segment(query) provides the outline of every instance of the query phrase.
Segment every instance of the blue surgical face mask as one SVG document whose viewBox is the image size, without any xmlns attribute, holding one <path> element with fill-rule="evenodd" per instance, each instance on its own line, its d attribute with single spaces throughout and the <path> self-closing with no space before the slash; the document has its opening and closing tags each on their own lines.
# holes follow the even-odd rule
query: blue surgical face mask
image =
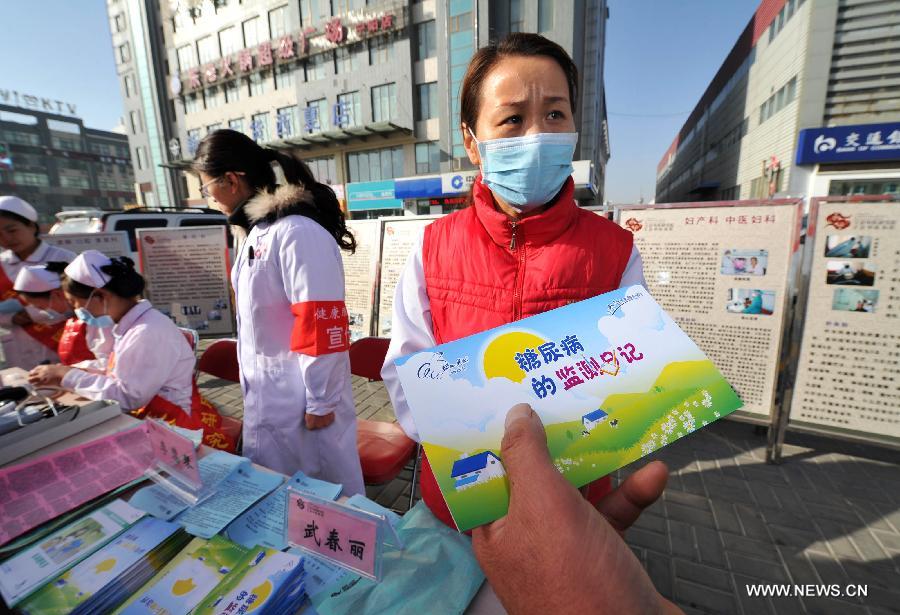
<svg viewBox="0 0 900 615">
<path fill-rule="evenodd" d="M 97 317 L 85 308 L 81 307 L 75 309 L 75 314 L 78 319 L 89 326 L 100 328 L 108 328 L 113 327 L 115 323 L 111 317 L 107 314 Z M 90 295 L 85 305 L 89 304 L 96 289 L 90 293 Z"/>
<path fill-rule="evenodd" d="M 477 144 L 481 160 L 482 182 L 507 203 L 521 211 L 526 211 L 545 205 L 557 194 L 573 171 L 572 160 L 579 133 L 541 133 L 517 137 L 478 141 L 469 128 L 470 133 Z"/>
</svg>

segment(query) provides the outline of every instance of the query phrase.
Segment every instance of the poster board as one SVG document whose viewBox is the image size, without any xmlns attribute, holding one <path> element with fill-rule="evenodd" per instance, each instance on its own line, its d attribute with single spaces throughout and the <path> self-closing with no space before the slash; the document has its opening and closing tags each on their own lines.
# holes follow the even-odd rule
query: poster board
<svg viewBox="0 0 900 615">
<path fill-rule="evenodd" d="M 900 286 L 900 200 L 875 197 L 860 197 L 864 200 L 833 198 L 813 199 L 810 209 L 804 260 L 809 264 L 798 309 L 805 314 L 794 338 L 800 349 L 789 409 L 783 418 L 778 445 L 779 454 L 785 426 L 797 428 L 809 427 L 865 441 L 879 441 L 900 446 Z"/>
<path fill-rule="evenodd" d="M 225 226 L 198 226 L 196 227 L 144 229 L 137 229 L 138 251 L 141 271 L 147 282 L 145 294 L 155 307 L 171 318 L 177 325 L 197 330 L 200 334 L 223 335 L 233 334 L 233 308 L 230 289 L 230 266 Z"/>
<path fill-rule="evenodd" d="M 121 231 L 111 231 L 109 232 L 85 233 L 67 233 L 42 235 L 42 239 L 52 245 L 79 254 L 90 249 L 97 250 L 112 258 L 122 256 L 131 256 L 127 232 Z"/>
<path fill-rule="evenodd" d="M 382 232 L 380 263 L 380 275 L 377 330 L 379 337 L 390 337 L 392 328 L 391 323 L 394 294 L 400 276 L 406 264 L 409 254 L 413 251 L 424 228 L 437 217 L 418 216 L 399 218 L 381 218 Z"/>
<path fill-rule="evenodd" d="M 687 203 L 623 206 L 616 209 L 616 219 L 621 226 L 631 231 L 642 258 L 648 289 L 656 300 L 711 359 L 746 404 L 736 416 L 761 424 L 768 424 L 775 408 L 784 338 L 789 330 L 792 314 L 789 310 L 796 292 L 796 279 L 799 269 L 799 243 L 802 201 L 795 200 Z"/>
<path fill-rule="evenodd" d="M 341 250 L 345 281 L 345 300 L 349 318 L 350 338 L 351 342 L 373 335 L 374 329 L 379 260 L 381 245 L 381 222 L 377 220 L 348 220 L 347 224 L 356 239 L 356 251 L 352 254 Z"/>
</svg>

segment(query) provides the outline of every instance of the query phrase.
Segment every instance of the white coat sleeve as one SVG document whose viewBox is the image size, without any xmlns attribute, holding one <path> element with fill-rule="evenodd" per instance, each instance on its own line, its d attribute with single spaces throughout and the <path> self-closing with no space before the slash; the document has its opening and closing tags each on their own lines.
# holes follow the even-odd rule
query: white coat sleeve
<svg viewBox="0 0 900 615">
<path fill-rule="evenodd" d="M 381 373 L 385 385 L 392 403 L 399 423 L 410 438 L 419 441 L 419 436 L 399 381 L 394 361 L 399 358 L 413 352 L 435 346 L 431 312 L 425 284 L 422 251 L 424 232 L 410 255 L 398 281 L 394 296 L 391 325 L 391 340 Z"/>
<path fill-rule="evenodd" d="M 144 407 L 158 394 L 170 377 L 172 370 L 172 354 L 165 343 L 160 345 L 151 331 L 142 325 L 137 325 L 126 333 L 117 345 L 113 369 L 103 373 L 74 368 L 70 370 L 62 380 L 61 386 L 77 393 L 89 399 L 114 401 L 119 403 L 123 411 L 130 411 Z"/>
<path fill-rule="evenodd" d="M 636 285 L 641 285 L 647 287 L 643 271 L 642 260 L 637 247 L 633 247 L 632 251 L 621 278 L 620 288 Z"/>
<path fill-rule="evenodd" d="M 291 304 L 294 322 L 291 338 L 291 350 L 297 353 L 306 394 L 306 413 L 320 416 L 335 412 L 350 382 L 349 349 L 349 328 L 345 300 L 343 265 L 337 244 L 332 236 L 313 220 L 305 219 L 287 227 L 279 242 L 279 259 L 284 290 Z"/>
</svg>

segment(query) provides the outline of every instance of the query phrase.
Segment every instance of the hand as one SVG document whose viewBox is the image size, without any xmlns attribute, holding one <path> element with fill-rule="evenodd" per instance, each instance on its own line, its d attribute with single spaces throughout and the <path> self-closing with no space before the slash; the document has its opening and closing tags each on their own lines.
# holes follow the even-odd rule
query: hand
<svg viewBox="0 0 900 615">
<path fill-rule="evenodd" d="M 12 319 L 12 323 L 19 326 L 27 326 L 33 322 L 30 316 L 26 311 L 22 310 L 13 315 Z"/>
<path fill-rule="evenodd" d="M 305 414 L 305 422 L 307 429 L 311 431 L 313 430 L 322 429 L 329 426 L 334 422 L 335 418 L 334 411 L 325 415 L 315 415 L 308 413 Z"/>
<path fill-rule="evenodd" d="M 669 473 L 663 463 L 654 462 L 635 473 L 599 504 L 600 515 L 555 468 L 551 461 L 541 420 L 527 404 L 518 404 L 511 409 L 506 418 L 506 432 L 502 442 L 502 460 L 510 482 L 510 507 L 506 516 L 490 524 L 473 529 L 473 546 L 476 557 L 503 606 L 511 613 L 648 613 L 679 612 L 675 606 L 661 597 L 620 534 L 662 493 Z"/>
<path fill-rule="evenodd" d="M 41 365 L 34 368 L 29 372 L 28 377 L 29 383 L 39 386 L 58 386 L 63 378 L 73 367 L 60 364 L 54 365 Z"/>
</svg>

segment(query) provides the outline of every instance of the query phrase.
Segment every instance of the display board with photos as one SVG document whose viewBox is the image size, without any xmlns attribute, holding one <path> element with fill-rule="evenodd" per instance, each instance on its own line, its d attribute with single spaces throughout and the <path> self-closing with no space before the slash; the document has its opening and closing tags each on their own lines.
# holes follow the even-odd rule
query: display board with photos
<svg viewBox="0 0 900 615">
<path fill-rule="evenodd" d="M 70 233 L 50 234 L 42 236 L 43 240 L 52 245 L 79 254 L 87 250 L 97 250 L 112 258 L 131 255 L 127 233 L 123 231 L 112 231 L 108 232 L 88 233 Z"/>
<path fill-rule="evenodd" d="M 356 250 L 352 253 L 341 250 L 345 281 L 345 300 L 348 313 L 351 342 L 373 334 L 374 328 L 380 250 L 381 246 L 381 222 L 377 220 L 348 220 L 347 225 L 356 239 Z"/>
<path fill-rule="evenodd" d="M 419 238 L 427 225 L 434 221 L 435 217 L 414 217 L 382 219 L 382 241 L 381 245 L 378 323 L 377 331 L 379 337 L 391 337 L 392 327 L 392 314 L 394 295 L 399 278 L 405 267 L 408 258 L 416 246 Z"/>
<path fill-rule="evenodd" d="M 805 254 L 805 312 L 800 340 L 800 351 L 789 418 L 789 424 L 803 424 L 871 435 L 881 439 L 900 439 L 900 201 L 869 199 L 862 201 L 826 198 L 813 200 L 810 207 Z"/>
<path fill-rule="evenodd" d="M 222 335 L 234 334 L 230 281 L 230 266 L 225 226 L 199 226 L 179 228 L 137 229 L 137 236 L 140 267 L 147 284 L 146 295 L 155 307 L 171 318 L 177 325 L 195 330 L 202 334 Z"/>
<path fill-rule="evenodd" d="M 765 423 L 773 413 L 783 343 L 791 317 L 789 309 L 799 266 L 799 244 L 802 204 L 801 200 L 775 200 L 771 201 L 717 202 L 621 206 L 616 209 L 616 222 L 633 233 L 635 244 L 641 254 L 648 289 L 656 300 L 711 359 L 745 403 L 740 415 Z"/>
</svg>

